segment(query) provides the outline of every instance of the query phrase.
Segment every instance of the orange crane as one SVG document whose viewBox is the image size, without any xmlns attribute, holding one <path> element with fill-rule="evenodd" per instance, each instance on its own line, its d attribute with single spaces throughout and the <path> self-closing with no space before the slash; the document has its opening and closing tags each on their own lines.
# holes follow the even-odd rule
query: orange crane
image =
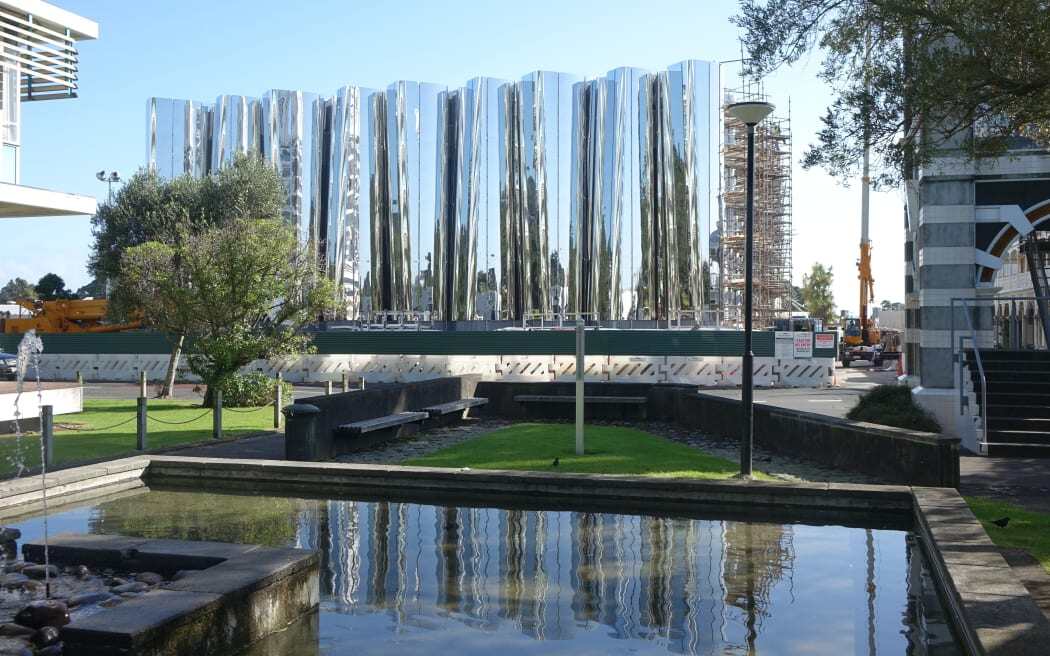
<svg viewBox="0 0 1050 656">
<path fill-rule="evenodd" d="M 80 299 L 45 301 L 21 299 L 14 302 L 30 312 L 28 317 L 11 317 L 0 319 L 1 332 L 8 334 L 20 334 L 32 330 L 42 333 L 100 333 L 117 332 L 141 328 L 141 321 L 137 319 L 126 323 L 105 323 L 109 303 L 104 299 Z"/>
</svg>

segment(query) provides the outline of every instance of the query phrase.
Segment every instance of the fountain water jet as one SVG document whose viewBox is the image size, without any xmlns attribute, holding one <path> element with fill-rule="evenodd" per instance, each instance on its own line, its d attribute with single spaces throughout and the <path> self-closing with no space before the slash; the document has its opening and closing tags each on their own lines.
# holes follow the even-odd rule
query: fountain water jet
<svg viewBox="0 0 1050 656">
<path fill-rule="evenodd" d="M 21 415 L 20 402 L 24 387 L 25 376 L 31 363 L 36 384 L 38 415 L 42 415 L 43 397 L 39 366 L 39 356 L 43 349 L 43 343 L 34 330 L 30 330 L 24 336 L 17 349 L 15 410 L 14 417 L 16 440 L 15 459 L 16 477 L 20 477 L 26 469 L 25 462 L 22 452 L 22 432 L 19 420 Z M 48 544 L 48 519 L 46 475 L 47 471 L 44 437 L 41 432 L 40 445 L 41 477 L 41 486 L 43 517 L 43 540 L 45 599 L 51 599 L 50 573 L 50 562 Z M 41 431 L 43 425 L 41 420 Z"/>
</svg>

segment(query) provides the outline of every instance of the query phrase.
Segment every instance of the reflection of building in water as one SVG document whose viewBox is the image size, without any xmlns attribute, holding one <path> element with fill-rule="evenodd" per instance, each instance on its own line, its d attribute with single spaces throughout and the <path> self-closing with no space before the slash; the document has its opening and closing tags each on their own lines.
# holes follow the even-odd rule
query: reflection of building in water
<svg viewBox="0 0 1050 656">
<path fill-rule="evenodd" d="M 424 615 L 452 618 L 481 629 L 509 623 L 524 635 L 539 639 L 570 639 L 593 624 L 604 626 L 616 639 L 653 639 L 674 653 L 697 653 L 724 643 L 727 621 L 741 624 L 767 613 L 771 591 L 791 569 L 792 552 L 790 527 L 607 514 L 436 507 L 410 504 L 330 501 L 300 517 L 298 545 L 322 550 L 323 592 L 344 612 L 384 612 L 399 626 L 412 626 Z"/>
<path fill-rule="evenodd" d="M 753 648 L 763 619 L 770 614 L 773 588 L 786 577 L 790 578 L 794 559 L 791 525 L 726 522 L 724 535 L 725 559 L 723 575 L 726 604 L 743 611 L 745 619 L 747 647 Z"/>
</svg>

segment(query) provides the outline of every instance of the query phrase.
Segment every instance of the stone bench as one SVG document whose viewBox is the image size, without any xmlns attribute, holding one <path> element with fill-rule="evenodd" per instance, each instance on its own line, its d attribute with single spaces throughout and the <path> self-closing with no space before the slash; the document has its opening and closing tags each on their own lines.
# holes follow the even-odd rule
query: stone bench
<svg viewBox="0 0 1050 656">
<path fill-rule="evenodd" d="M 647 398 L 643 396 L 584 396 L 584 404 L 612 404 L 643 405 L 647 403 Z M 514 401 L 521 403 L 576 403 L 576 397 L 568 395 L 514 395 Z"/>
<path fill-rule="evenodd" d="M 489 399 L 483 398 L 464 398 L 455 401 L 431 406 L 422 409 L 428 414 L 430 418 L 434 418 L 464 411 L 470 408 L 486 405 Z"/>
<path fill-rule="evenodd" d="M 339 432 L 354 435 L 359 435 L 422 421 L 430 416 L 428 412 L 400 412 L 389 415 L 345 424 L 338 426 Z"/>
</svg>

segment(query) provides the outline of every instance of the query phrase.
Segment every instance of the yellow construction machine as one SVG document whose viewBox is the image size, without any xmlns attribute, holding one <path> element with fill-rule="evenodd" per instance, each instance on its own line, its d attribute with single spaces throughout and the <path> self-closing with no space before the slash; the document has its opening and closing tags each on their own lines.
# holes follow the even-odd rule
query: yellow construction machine
<svg viewBox="0 0 1050 656">
<path fill-rule="evenodd" d="M 44 301 L 21 299 L 14 302 L 28 312 L 28 316 L 8 317 L 0 318 L 0 332 L 7 334 L 20 334 L 34 329 L 39 333 L 100 333 L 117 332 L 141 328 L 141 321 L 135 320 L 124 323 L 106 323 L 108 304 L 105 299 L 79 299 Z"/>
</svg>

